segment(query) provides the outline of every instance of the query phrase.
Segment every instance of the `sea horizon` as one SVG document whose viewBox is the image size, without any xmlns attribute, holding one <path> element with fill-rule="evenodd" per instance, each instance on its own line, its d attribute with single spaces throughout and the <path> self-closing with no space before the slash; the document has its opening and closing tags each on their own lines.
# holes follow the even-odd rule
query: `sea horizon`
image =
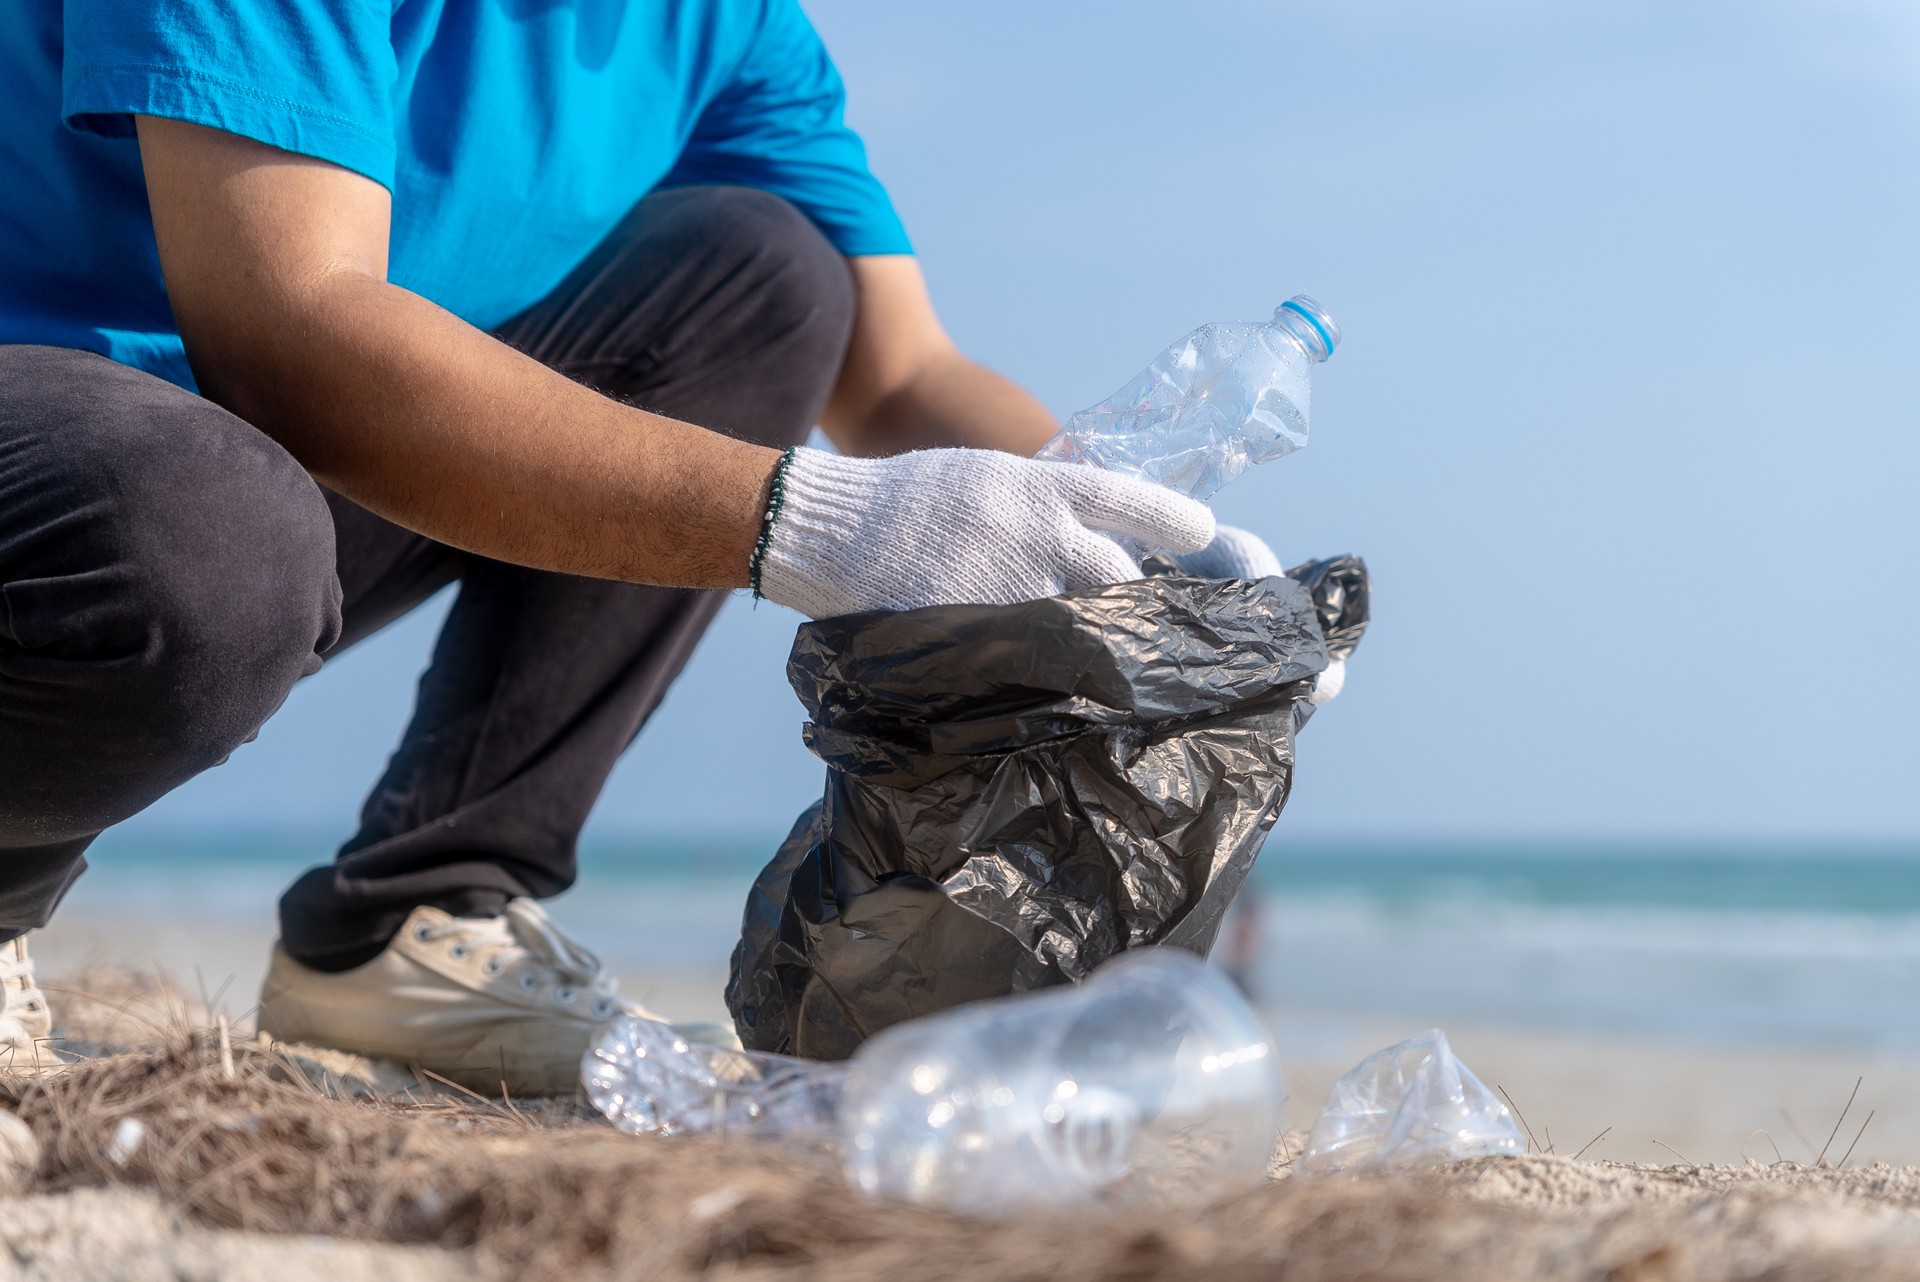
<svg viewBox="0 0 1920 1282">
<path fill-rule="evenodd" d="M 1261 1004 L 1293 1016 L 1500 1024 L 1548 1031 L 1632 1035 L 1693 1044 L 1822 1047 L 1900 1055 L 1920 1053 L 1920 1024 L 1910 1006 L 1920 984 L 1920 841 L 1812 839 L 1363 839 L 1296 836 L 1282 831 L 1268 841 L 1244 899 L 1260 946 L 1245 974 Z M 625 974 L 683 973 L 723 979 L 747 892 L 779 837 L 718 832 L 591 835 L 581 846 L 581 882 L 553 904 L 554 915 Z M 61 917 L 111 920 L 152 913 L 271 936 L 274 902 L 287 880 L 332 852 L 327 836 L 309 830 L 107 834 Z"/>
</svg>

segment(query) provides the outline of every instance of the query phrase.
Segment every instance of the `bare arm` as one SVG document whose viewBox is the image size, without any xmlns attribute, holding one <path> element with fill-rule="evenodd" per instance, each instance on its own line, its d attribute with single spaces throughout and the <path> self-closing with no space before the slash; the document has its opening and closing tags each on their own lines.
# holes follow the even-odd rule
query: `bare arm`
<svg viewBox="0 0 1920 1282">
<path fill-rule="evenodd" d="M 714 587 L 742 586 L 776 452 L 629 407 L 575 384 L 414 294 L 386 283 L 389 194 L 362 175 L 214 130 L 164 119 L 140 118 L 139 136 L 163 273 L 190 362 L 203 393 L 269 433 L 324 484 L 408 528 L 477 553 L 541 568 L 646 583 Z"/>
<path fill-rule="evenodd" d="M 841 377 L 822 424 L 840 449 L 851 454 L 890 454 L 917 448 L 963 445 L 1031 456 L 1057 429 L 1052 417 L 1034 398 L 1010 381 L 962 355 L 937 319 L 917 260 L 904 256 L 876 256 L 852 259 L 857 301 L 855 328 Z"/>
</svg>

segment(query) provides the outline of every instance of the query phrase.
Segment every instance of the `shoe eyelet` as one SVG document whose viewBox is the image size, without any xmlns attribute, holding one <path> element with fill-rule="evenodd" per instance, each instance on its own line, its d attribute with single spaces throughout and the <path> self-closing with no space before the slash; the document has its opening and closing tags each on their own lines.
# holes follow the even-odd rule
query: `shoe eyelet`
<svg viewBox="0 0 1920 1282">
<path fill-rule="evenodd" d="M 540 982 L 532 972 L 523 972 L 520 977 L 520 986 L 524 991 L 531 992 L 535 991 L 541 986 Z"/>
<path fill-rule="evenodd" d="M 482 970 L 484 974 L 490 977 L 498 976 L 504 968 L 499 958 L 495 956 L 488 959 L 483 965 Z"/>
<path fill-rule="evenodd" d="M 576 998 L 576 990 L 570 987 L 557 987 L 554 994 L 555 999 L 563 1004 L 573 1004 Z"/>
<path fill-rule="evenodd" d="M 590 1009 L 594 1017 L 605 1018 L 613 1013 L 613 1005 L 608 999 L 600 998 L 593 1002 Z"/>
<path fill-rule="evenodd" d="M 431 930 L 428 925 L 424 924 L 416 927 L 412 933 L 414 939 L 418 942 L 427 942 L 431 936 Z"/>
<path fill-rule="evenodd" d="M 472 950 L 470 946 L 463 942 L 457 942 L 449 947 L 448 953 L 451 958 L 457 961 L 463 961 L 469 956 Z"/>
</svg>

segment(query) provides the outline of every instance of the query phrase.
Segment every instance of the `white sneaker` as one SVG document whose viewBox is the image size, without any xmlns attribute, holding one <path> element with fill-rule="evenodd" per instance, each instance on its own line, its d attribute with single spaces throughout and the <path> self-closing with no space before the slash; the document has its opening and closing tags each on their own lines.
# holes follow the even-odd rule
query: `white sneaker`
<svg viewBox="0 0 1920 1282">
<path fill-rule="evenodd" d="M 51 1066 L 61 1062 L 52 1050 L 50 1010 L 44 994 L 38 986 L 24 935 L 0 945 L 0 1069 L 19 1071 Z"/>
<path fill-rule="evenodd" d="M 330 1047 L 416 1066 L 475 1091 L 530 1096 L 567 1095 L 579 1088 L 581 1059 L 597 1026 L 619 1013 L 659 1018 L 615 994 L 615 981 L 592 953 L 565 937 L 536 901 L 513 899 L 499 918 L 456 918 L 434 907 L 417 907 L 386 949 L 372 960 L 347 972 L 331 973 L 310 969 L 275 946 L 261 996 L 259 1031 L 281 1041 Z M 738 1047 L 732 1028 L 722 1024 L 676 1025 L 687 1039 Z"/>
</svg>

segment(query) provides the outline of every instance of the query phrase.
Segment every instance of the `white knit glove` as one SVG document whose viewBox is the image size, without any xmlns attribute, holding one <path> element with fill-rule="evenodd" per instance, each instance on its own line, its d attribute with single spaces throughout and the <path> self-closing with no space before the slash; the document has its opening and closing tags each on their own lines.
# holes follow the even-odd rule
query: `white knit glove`
<svg viewBox="0 0 1920 1282">
<path fill-rule="evenodd" d="M 1220 524 L 1214 539 L 1205 548 L 1173 558 L 1182 571 L 1194 577 L 1214 579 L 1256 579 L 1284 575 L 1280 559 L 1262 539 L 1247 530 Z"/>
<path fill-rule="evenodd" d="M 1338 696 L 1344 687 L 1347 669 L 1345 658 L 1336 658 L 1331 660 L 1327 668 L 1317 675 L 1313 690 L 1309 697 L 1309 702 L 1315 705 L 1325 704 Z"/>
<path fill-rule="evenodd" d="M 759 594 L 817 619 L 877 609 L 901 610 L 942 603 L 1009 604 L 1140 577 L 1140 567 L 1109 535 L 1129 536 L 1177 553 L 1202 548 L 1214 537 L 1215 525 L 1207 506 L 1162 487 L 1083 465 L 1027 459 L 995 451 L 938 448 L 879 459 L 850 458 L 812 449 L 798 449 L 777 486 L 777 512 L 757 557 Z"/>
</svg>

